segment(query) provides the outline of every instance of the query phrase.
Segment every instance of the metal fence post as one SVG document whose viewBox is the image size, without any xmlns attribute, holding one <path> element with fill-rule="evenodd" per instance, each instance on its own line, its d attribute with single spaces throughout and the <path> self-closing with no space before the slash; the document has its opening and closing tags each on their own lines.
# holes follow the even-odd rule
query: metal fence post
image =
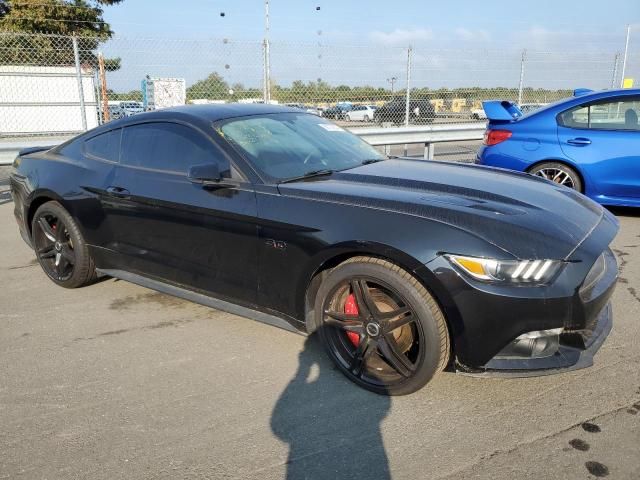
<svg viewBox="0 0 640 480">
<path fill-rule="evenodd" d="M 405 112 L 405 126 L 409 126 L 410 102 L 411 76 L 412 64 L 412 48 L 413 47 L 409 46 L 407 52 L 407 60 L 406 83 L 406 89 Z"/>
<path fill-rule="evenodd" d="M 423 158 L 426 160 L 432 160 L 434 159 L 434 155 L 435 145 L 432 143 L 425 143 L 424 146 L 424 151 Z"/>
<path fill-rule="evenodd" d="M 264 71 L 263 94 L 264 102 L 265 104 L 270 103 L 271 99 L 270 92 L 270 47 L 269 32 L 270 28 L 269 21 L 269 0 L 265 0 L 265 30 L 263 46 L 264 52 Z"/>
<path fill-rule="evenodd" d="M 524 72 L 526 56 L 526 49 L 522 50 L 521 58 L 520 77 L 519 81 L 518 102 L 519 105 L 522 104 L 523 90 L 524 76 Z"/>
<path fill-rule="evenodd" d="M 73 35 L 72 40 L 74 57 L 78 87 L 79 97 L 79 102 L 81 110 L 82 127 L 85 132 L 87 129 L 87 117 L 84 98 L 84 93 L 81 67 L 80 63 L 78 46 L 77 37 Z"/>
<path fill-rule="evenodd" d="M 620 58 L 620 53 L 618 52 L 617 51 L 614 57 L 614 62 L 612 74 L 611 84 L 611 88 L 614 89 L 616 85 L 617 75 L 619 56 Z"/>
</svg>

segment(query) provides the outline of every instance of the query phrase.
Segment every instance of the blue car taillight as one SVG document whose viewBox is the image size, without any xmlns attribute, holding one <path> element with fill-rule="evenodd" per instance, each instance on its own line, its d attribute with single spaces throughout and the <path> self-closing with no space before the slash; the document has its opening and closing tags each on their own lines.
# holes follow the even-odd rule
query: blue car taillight
<svg viewBox="0 0 640 480">
<path fill-rule="evenodd" d="M 496 129 L 497 130 L 491 129 L 487 129 L 485 132 L 483 142 L 485 145 L 490 146 L 498 144 L 508 139 L 512 136 L 512 132 L 510 130 Z"/>
</svg>

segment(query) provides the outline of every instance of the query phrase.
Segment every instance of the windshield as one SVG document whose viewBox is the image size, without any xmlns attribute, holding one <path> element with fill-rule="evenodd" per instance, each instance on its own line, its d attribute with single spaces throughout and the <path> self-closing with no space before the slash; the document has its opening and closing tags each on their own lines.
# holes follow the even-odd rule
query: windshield
<svg viewBox="0 0 640 480">
<path fill-rule="evenodd" d="M 327 120 L 305 113 L 284 113 L 280 114 L 259 115 L 228 120 L 216 130 L 248 159 L 259 172 L 273 180 L 279 181 L 302 176 L 311 172 L 322 170 L 338 171 L 362 165 L 366 160 L 382 160 L 386 158 L 373 147 L 359 138 Z"/>
</svg>

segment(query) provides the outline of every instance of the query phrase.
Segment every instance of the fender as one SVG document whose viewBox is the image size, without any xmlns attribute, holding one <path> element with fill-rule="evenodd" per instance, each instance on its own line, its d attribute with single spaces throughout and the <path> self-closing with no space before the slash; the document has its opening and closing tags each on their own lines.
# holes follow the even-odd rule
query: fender
<svg viewBox="0 0 640 480">
<path fill-rule="evenodd" d="M 316 291 L 319 285 L 312 284 L 320 272 L 336 266 L 349 258 L 356 256 L 370 256 L 384 258 L 394 263 L 407 271 L 412 273 L 424 266 L 421 262 L 407 254 L 391 246 L 375 242 L 353 240 L 339 243 L 326 248 L 319 252 L 311 258 L 297 283 L 296 300 L 296 309 L 299 318 L 304 319 L 309 333 L 313 332 L 316 327 L 313 315 L 313 305 L 308 305 L 309 299 L 307 293 Z"/>
</svg>

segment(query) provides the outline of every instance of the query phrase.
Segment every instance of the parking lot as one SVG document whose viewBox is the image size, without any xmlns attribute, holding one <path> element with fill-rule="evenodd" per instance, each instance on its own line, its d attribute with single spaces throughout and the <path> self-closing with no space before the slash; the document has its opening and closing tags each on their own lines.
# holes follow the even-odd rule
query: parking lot
<svg viewBox="0 0 640 480">
<path fill-rule="evenodd" d="M 0 168 L 0 306 L 0 478 L 215 478 L 260 479 L 305 478 L 435 479 L 492 478 L 640 478 L 640 212 L 616 209 L 622 228 L 613 245 L 620 264 L 620 280 L 613 298 L 615 327 L 590 368 L 554 376 L 522 379 L 477 379 L 445 372 L 420 392 L 406 397 L 384 398 L 357 388 L 334 369 L 313 337 L 307 338 L 242 318 L 172 298 L 125 282 L 106 279 L 84 289 L 64 290 L 48 280 L 19 236 L 7 193 L 6 168 Z"/>
</svg>

